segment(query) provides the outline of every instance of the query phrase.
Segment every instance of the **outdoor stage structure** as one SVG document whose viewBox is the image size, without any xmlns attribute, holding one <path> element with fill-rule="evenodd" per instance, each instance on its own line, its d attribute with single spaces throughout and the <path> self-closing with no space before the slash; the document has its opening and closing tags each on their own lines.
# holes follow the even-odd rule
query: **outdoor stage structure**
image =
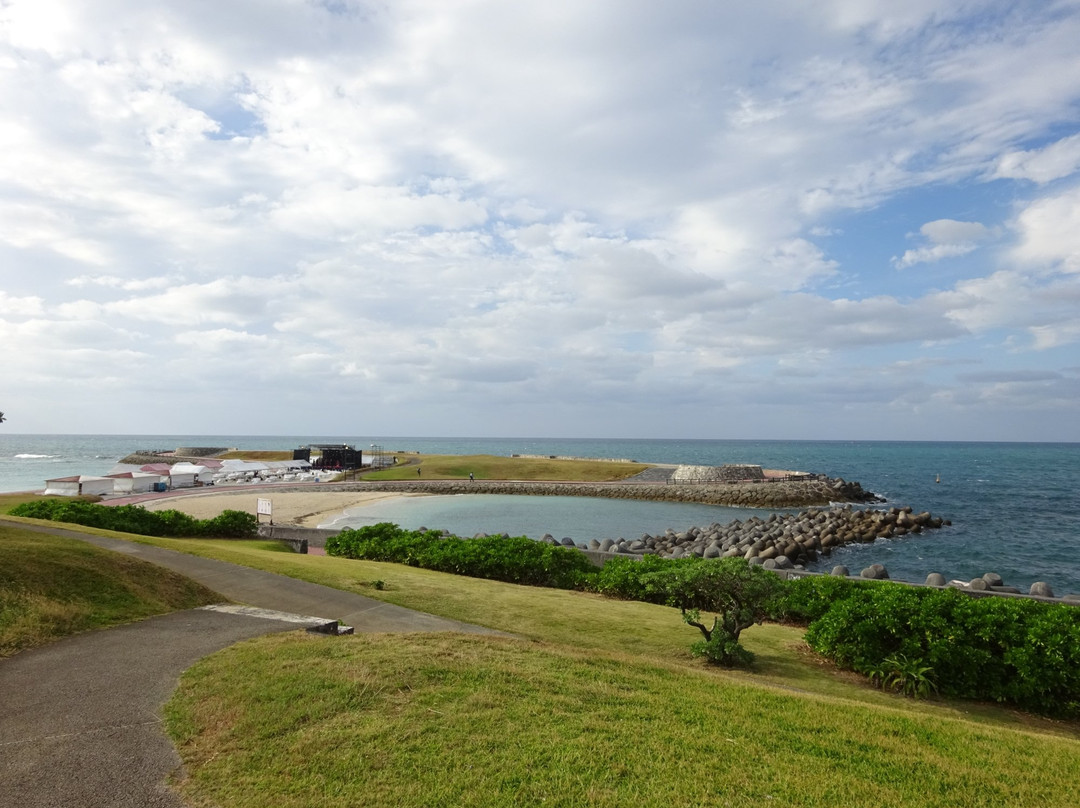
<svg viewBox="0 0 1080 808">
<path fill-rule="evenodd" d="M 362 468 L 363 451 L 347 444 L 311 444 L 297 448 L 293 452 L 293 460 L 305 460 L 311 463 L 312 468 L 317 469 L 349 470 Z M 312 451 L 318 452 L 318 456 L 312 459 Z"/>
</svg>

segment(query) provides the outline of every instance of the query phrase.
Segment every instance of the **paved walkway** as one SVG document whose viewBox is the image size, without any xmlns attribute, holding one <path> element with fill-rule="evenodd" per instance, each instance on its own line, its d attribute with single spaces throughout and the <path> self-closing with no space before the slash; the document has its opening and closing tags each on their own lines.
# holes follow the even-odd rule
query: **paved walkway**
<svg viewBox="0 0 1080 808">
<path fill-rule="evenodd" d="M 266 617 L 204 609 L 173 613 L 106 630 L 86 633 L 0 660 L 0 804 L 28 808 L 101 808 L 117 806 L 182 808 L 183 804 L 165 785 L 166 778 L 179 767 L 179 758 L 160 726 L 159 710 L 175 688 L 179 675 L 198 659 L 243 639 L 298 628 L 282 615 Z M 417 612 L 349 593 L 265 572 L 154 547 L 49 527 L 40 527 L 0 520 L 0 524 L 75 538 L 173 569 L 210 587 L 231 600 L 268 610 L 340 620 L 361 632 L 450 631 L 496 633 L 483 628 Z"/>
</svg>

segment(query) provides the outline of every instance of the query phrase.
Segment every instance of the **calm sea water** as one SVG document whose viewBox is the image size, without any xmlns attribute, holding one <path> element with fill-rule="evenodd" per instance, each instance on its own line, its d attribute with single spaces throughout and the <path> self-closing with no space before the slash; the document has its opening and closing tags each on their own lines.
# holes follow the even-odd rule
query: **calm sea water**
<svg viewBox="0 0 1080 808">
<path fill-rule="evenodd" d="M 646 462 L 706 464 L 754 463 L 769 467 L 824 473 L 858 482 L 897 505 L 908 505 L 953 520 L 952 528 L 842 549 L 818 564 L 823 570 L 841 562 L 855 571 L 876 561 L 885 564 L 894 578 L 921 582 L 930 571 L 965 580 L 993 570 L 1018 587 L 1043 579 L 1059 594 L 1080 591 L 1080 444 L 643 440 L 480 439 L 331 436 L 85 436 L 0 434 L 0 491 L 40 490 L 47 478 L 78 474 L 104 474 L 123 456 L 137 449 L 169 449 L 183 445 L 228 446 L 247 449 L 283 449 L 310 443 L 347 442 L 366 449 L 374 442 L 385 449 L 458 454 L 532 454 L 635 459 Z M 391 520 L 408 527 L 445 528 L 460 535 L 502 532 L 539 537 L 546 533 L 582 540 L 653 533 L 768 513 L 706 506 L 567 498 L 464 496 L 396 499 L 351 512 L 347 522 L 354 525 Z"/>
</svg>

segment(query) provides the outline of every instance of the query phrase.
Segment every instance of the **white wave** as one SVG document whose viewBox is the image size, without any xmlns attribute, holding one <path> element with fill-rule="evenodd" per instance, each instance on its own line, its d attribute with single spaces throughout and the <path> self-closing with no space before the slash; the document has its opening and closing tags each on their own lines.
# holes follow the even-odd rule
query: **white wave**
<svg viewBox="0 0 1080 808">
<path fill-rule="evenodd" d="M 26 453 L 15 454 L 14 457 L 16 459 L 49 459 L 57 457 L 53 455 L 38 454 Z"/>
</svg>

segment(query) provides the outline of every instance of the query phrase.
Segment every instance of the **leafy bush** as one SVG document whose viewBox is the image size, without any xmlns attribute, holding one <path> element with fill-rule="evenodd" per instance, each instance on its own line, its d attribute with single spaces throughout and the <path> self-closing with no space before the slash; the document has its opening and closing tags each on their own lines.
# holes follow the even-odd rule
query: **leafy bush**
<svg viewBox="0 0 1080 808">
<path fill-rule="evenodd" d="M 257 536 L 258 524 L 258 518 L 253 514 L 245 511 L 231 510 L 225 510 L 217 516 L 205 521 L 204 525 L 200 529 L 203 535 L 214 537 L 231 538 L 251 538 Z"/>
<path fill-rule="evenodd" d="M 883 583 L 852 588 L 809 626 L 805 636 L 809 646 L 842 666 L 883 681 L 891 675 L 901 690 L 917 689 L 920 677 L 934 684 L 942 695 L 1007 702 L 1042 714 L 1080 718 L 1080 609 L 1064 605 L 993 597 L 975 598 L 956 590 L 923 589 Z"/>
<path fill-rule="evenodd" d="M 435 531 L 407 531 L 391 523 L 379 523 L 357 529 L 346 529 L 326 541 L 326 554 L 353 558 L 401 563 L 438 571 L 521 584 L 568 589 L 579 588 L 585 585 L 595 576 L 596 570 L 586 556 L 577 550 L 535 541 L 525 537 L 484 537 L 468 539 L 445 535 Z"/>
<path fill-rule="evenodd" d="M 69 523 L 141 535 L 164 537 L 184 537 L 203 536 L 229 538 L 248 538 L 255 535 L 258 521 L 254 515 L 239 511 L 227 510 L 210 520 L 199 520 L 176 510 L 150 511 L 140 506 L 128 505 L 113 507 L 66 499 L 43 499 L 18 505 L 9 512 L 13 515 Z"/>
<path fill-rule="evenodd" d="M 601 594 L 618 599 L 665 603 L 667 598 L 666 593 L 650 591 L 649 574 L 667 569 L 679 560 L 666 559 L 655 555 L 646 555 L 641 557 L 617 556 L 610 558 L 598 572 L 593 583 L 594 589 Z"/>
<path fill-rule="evenodd" d="M 770 606 L 770 618 L 779 622 L 790 622 L 806 625 L 824 615 L 836 601 L 844 599 L 853 588 L 874 586 L 874 583 L 862 582 L 839 576 L 813 575 L 791 579 L 786 582 L 782 592 Z"/>
</svg>

